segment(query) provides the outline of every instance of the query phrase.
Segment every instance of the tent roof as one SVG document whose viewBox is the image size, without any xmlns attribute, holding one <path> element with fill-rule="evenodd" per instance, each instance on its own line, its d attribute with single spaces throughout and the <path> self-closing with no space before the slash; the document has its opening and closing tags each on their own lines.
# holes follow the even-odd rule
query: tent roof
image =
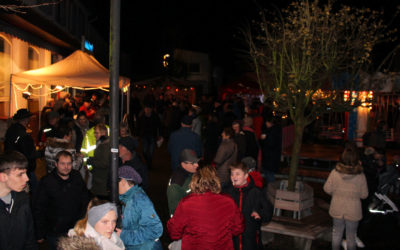
<svg viewBox="0 0 400 250">
<path fill-rule="evenodd" d="M 29 84 L 34 85 L 38 84 L 53 85 L 61 85 L 67 87 L 109 87 L 109 71 L 103 66 L 92 56 L 80 50 L 77 50 L 66 58 L 49 66 L 41 68 L 18 73 L 12 75 L 12 83 L 20 85 L 21 84 Z M 129 83 L 129 78 L 121 77 L 119 79 L 120 86 L 123 86 Z"/>
</svg>

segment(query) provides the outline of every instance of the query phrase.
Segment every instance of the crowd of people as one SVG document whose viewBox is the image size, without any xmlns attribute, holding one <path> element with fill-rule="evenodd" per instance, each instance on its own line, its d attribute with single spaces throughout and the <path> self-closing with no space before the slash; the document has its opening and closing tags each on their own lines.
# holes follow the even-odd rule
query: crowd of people
<svg viewBox="0 0 400 250">
<path fill-rule="evenodd" d="M 42 113 L 42 125 L 37 137 L 26 132 L 32 114 L 26 109 L 20 109 L 13 117 L 14 123 L 7 129 L 4 145 L 5 154 L 0 157 L 0 221 L 9 228 L 0 227 L 0 249 L 37 249 L 39 243 L 46 241 L 50 249 L 100 249 L 162 249 L 160 238 L 163 233 L 163 225 L 146 192 L 151 184 L 148 173 L 153 168 L 153 156 L 155 148 L 165 142 L 171 159 L 170 165 L 172 173 L 166 192 L 170 217 L 166 227 L 171 240 L 170 249 L 262 249 L 260 223 L 271 221 L 273 208 L 264 191 L 267 183 L 273 182 L 281 163 L 282 131 L 280 120 L 265 106 L 256 99 L 249 100 L 236 97 L 222 101 L 204 97 L 194 106 L 183 98 L 150 95 L 141 100 L 133 96 L 131 111 L 120 124 L 119 149 L 118 187 L 120 204 L 110 202 L 111 183 L 110 170 L 111 155 L 110 149 L 107 96 L 94 94 L 77 102 L 71 102 L 67 97 L 45 107 Z M 349 250 L 353 247 L 357 223 L 352 222 L 360 220 L 358 205 L 373 187 L 371 173 L 365 178 L 358 166 L 365 165 L 368 171 L 377 167 L 368 168 L 367 151 L 361 160 L 352 155 L 353 151 L 347 146 L 339 164 L 332 172 L 323 189 L 333 197 L 330 213 L 334 219 L 333 249 L 338 248 L 345 226 L 349 241 Z M 343 198 L 355 184 L 360 188 L 359 192 L 352 191 L 354 202 L 345 204 L 356 214 L 349 217 L 343 216 Z M 38 181 L 35 175 L 36 159 L 45 158 L 47 174 Z M 378 157 L 378 151 L 374 151 L 373 157 Z"/>
<path fill-rule="evenodd" d="M 120 204 L 110 202 L 111 182 L 110 171 L 110 149 L 107 96 L 94 94 L 80 101 L 68 96 L 47 105 L 41 112 L 41 126 L 37 135 L 27 132 L 32 114 L 26 109 L 19 109 L 13 117 L 13 122 L 6 132 L 3 154 L 0 159 L 0 220 L 10 226 L 10 230 L 1 230 L 0 249 L 36 249 L 45 242 L 49 249 L 72 249 L 73 244 L 77 249 L 87 245 L 91 249 L 163 249 L 159 239 L 163 233 L 163 226 L 146 191 L 151 183 L 147 172 L 152 169 L 154 148 L 166 141 L 171 160 L 172 176 L 167 188 L 167 198 L 171 217 L 167 226 L 172 249 L 253 249 L 261 246 L 260 223 L 271 220 L 272 206 L 261 189 L 265 186 L 258 167 L 266 167 L 263 173 L 274 172 L 279 166 L 270 167 L 271 163 L 262 160 L 265 147 L 280 148 L 281 131 L 278 123 L 271 126 L 262 120 L 272 121 L 272 114 L 262 114 L 262 104 L 256 102 L 248 106 L 240 99 L 229 100 L 223 103 L 205 98 L 197 105 L 191 105 L 186 99 L 175 99 L 171 96 L 155 98 L 149 95 L 140 101 L 133 99 L 135 106 L 120 124 L 118 186 Z M 38 180 L 35 174 L 37 158 L 45 159 L 46 174 Z M 272 134 L 270 128 L 276 126 L 276 131 Z"/>
</svg>

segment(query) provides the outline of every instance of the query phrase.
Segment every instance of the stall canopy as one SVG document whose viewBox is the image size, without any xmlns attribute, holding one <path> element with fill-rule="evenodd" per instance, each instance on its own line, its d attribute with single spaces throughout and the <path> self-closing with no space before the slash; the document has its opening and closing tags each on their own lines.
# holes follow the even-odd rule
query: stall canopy
<svg viewBox="0 0 400 250">
<path fill-rule="evenodd" d="M 11 75 L 11 81 L 9 116 L 12 116 L 19 108 L 27 108 L 27 100 L 23 97 L 25 93 L 29 93 L 31 99 L 38 100 L 37 108 L 40 110 L 45 105 L 51 94 L 63 91 L 69 88 L 86 90 L 95 89 L 100 89 L 109 91 L 103 88 L 109 87 L 109 70 L 103 66 L 92 56 L 80 50 L 78 50 L 73 53 L 64 59 L 51 65 L 41 68 L 18 73 Z M 119 86 L 124 89 L 129 87 L 130 82 L 129 78 L 119 76 Z"/>
<path fill-rule="evenodd" d="M 33 85 L 57 85 L 65 87 L 108 87 L 109 83 L 109 71 L 103 66 L 92 56 L 80 50 L 77 50 L 69 56 L 62 60 L 49 66 L 33 70 L 26 71 L 12 75 L 12 84 L 16 84 L 22 87 L 23 86 L 28 84 Z M 121 87 L 129 83 L 129 79 L 121 76 L 119 80 Z"/>
</svg>

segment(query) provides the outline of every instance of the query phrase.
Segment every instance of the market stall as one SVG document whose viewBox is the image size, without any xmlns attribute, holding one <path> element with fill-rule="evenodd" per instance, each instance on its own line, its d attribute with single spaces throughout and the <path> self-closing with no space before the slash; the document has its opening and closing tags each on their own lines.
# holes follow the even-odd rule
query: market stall
<svg viewBox="0 0 400 250">
<path fill-rule="evenodd" d="M 10 95 L 9 118 L 19 109 L 28 107 L 28 99 L 35 100 L 34 110 L 30 112 L 38 111 L 42 109 L 46 104 L 52 93 L 57 93 L 71 89 L 87 90 L 100 89 L 108 92 L 109 80 L 109 70 L 103 66 L 92 56 L 80 50 L 77 50 L 66 58 L 49 66 L 37 69 L 14 74 L 11 75 L 10 84 Z M 130 82 L 129 78 L 121 77 L 119 79 L 120 88 L 126 91 L 129 86 Z"/>
</svg>

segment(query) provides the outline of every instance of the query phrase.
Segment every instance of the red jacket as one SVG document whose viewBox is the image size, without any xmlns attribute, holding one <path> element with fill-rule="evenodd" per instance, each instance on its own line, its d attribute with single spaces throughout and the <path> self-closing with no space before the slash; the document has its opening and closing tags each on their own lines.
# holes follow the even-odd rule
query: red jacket
<svg viewBox="0 0 400 250">
<path fill-rule="evenodd" d="M 191 194 L 182 199 L 177 208 L 172 218 L 168 221 L 167 226 L 169 235 L 172 240 L 182 239 L 182 250 L 188 249 L 193 250 L 197 249 L 202 250 L 206 249 L 208 250 L 233 249 L 233 244 L 232 237 L 241 234 L 244 230 L 244 220 L 242 214 L 232 198 L 226 195 L 208 192 L 203 194 Z"/>
</svg>

